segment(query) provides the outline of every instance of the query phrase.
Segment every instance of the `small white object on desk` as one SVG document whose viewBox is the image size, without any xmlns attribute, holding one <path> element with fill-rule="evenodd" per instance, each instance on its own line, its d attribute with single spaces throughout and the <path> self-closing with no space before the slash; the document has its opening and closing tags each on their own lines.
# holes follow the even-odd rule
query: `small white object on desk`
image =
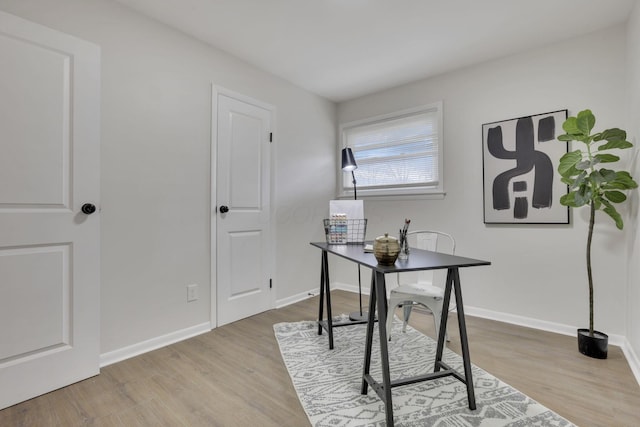
<svg viewBox="0 0 640 427">
<path fill-rule="evenodd" d="M 364 252 L 368 252 L 373 253 L 373 245 L 371 244 L 366 244 L 364 247 Z"/>
</svg>

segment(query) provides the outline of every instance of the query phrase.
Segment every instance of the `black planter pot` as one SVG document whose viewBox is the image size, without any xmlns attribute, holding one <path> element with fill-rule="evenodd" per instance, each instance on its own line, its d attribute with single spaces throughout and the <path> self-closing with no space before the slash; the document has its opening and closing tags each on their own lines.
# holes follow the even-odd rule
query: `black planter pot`
<svg viewBox="0 0 640 427">
<path fill-rule="evenodd" d="M 578 345 L 579 351 L 586 356 L 599 359 L 606 359 L 608 350 L 608 335 L 594 330 L 593 336 L 590 336 L 589 329 L 578 329 L 577 331 Z"/>
</svg>

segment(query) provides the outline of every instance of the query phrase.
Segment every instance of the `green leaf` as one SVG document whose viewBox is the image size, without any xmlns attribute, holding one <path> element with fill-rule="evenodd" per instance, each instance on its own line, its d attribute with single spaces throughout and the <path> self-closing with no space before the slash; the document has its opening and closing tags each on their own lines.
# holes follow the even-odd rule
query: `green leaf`
<svg viewBox="0 0 640 427">
<path fill-rule="evenodd" d="M 571 192 L 566 194 L 560 197 L 560 201 L 561 205 L 566 206 L 574 207 L 578 207 L 580 206 L 576 205 L 575 198 L 576 193 L 577 192 L 573 191 Z"/>
<path fill-rule="evenodd" d="M 606 179 L 607 177 L 606 185 L 602 185 L 604 189 L 620 189 L 627 190 L 637 188 L 638 184 L 631 178 L 630 174 L 626 171 L 614 172 L 606 169 L 607 173 Z"/>
<path fill-rule="evenodd" d="M 585 184 L 586 185 L 582 185 L 574 192 L 575 194 L 573 198 L 576 206 L 582 206 L 589 203 L 591 200 L 591 195 L 593 194 L 589 186 Z"/>
<path fill-rule="evenodd" d="M 627 190 L 629 189 L 626 185 L 616 181 L 612 181 L 610 182 L 606 182 L 600 187 L 604 190 L 617 190 L 615 189 L 622 190 Z"/>
<path fill-rule="evenodd" d="M 613 176 L 609 175 L 606 169 L 599 169 L 601 170 L 596 170 L 589 174 L 589 178 L 595 187 L 595 185 L 598 185 L 604 183 L 608 181 L 607 177 L 608 175 L 611 180 L 615 177 L 615 173 Z"/>
<path fill-rule="evenodd" d="M 570 190 L 573 190 L 585 184 L 585 180 L 587 176 L 587 173 L 583 171 L 583 172 L 573 179 L 570 179 L 571 182 L 565 182 L 563 177 L 561 180 L 566 183 L 570 186 Z"/>
<path fill-rule="evenodd" d="M 616 162 L 621 159 L 620 158 L 619 156 L 608 154 L 597 154 L 593 157 L 599 161 L 599 162 L 604 163 L 611 163 Z"/>
<path fill-rule="evenodd" d="M 575 117 L 570 117 L 565 120 L 565 121 L 562 126 L 564 131 L 568 134 L 574 135 L 578 134 L 582 133 L 581 132 L 577 125 L 577 118 Z"/>
<path fill-rule="evenodd" d="M 589 180 L 591 181 L 588 183 L 594 187 L 602 185 L 615 180 L 616 176 L 615 172 L 607 169 L 602 168 L 602 169 L 592 171 L 589 175 Z"/>
<path fill-rule="evenodd" d="M 600 169 L 592 172 L 589 176 L 592 181 L 595 185 L 600 185 L 609 183 L 615 181 L 617 178 L 616 172 L 605 168 Z"/>
<path fill-rule="evenodd" d="M 627 186 L 619 182 L 615 181 L 610 181 L 612 182 L 606 182 L 600 187 L 604 190 L 628 190 Z"/>
<path fill-rule="evenodd" d="M 606 140 L 609 141 L 626 141 L 626 131 L 622 130 L 618 128 L 612 128 L 604 131 L 600 133 L 593 135 L 594 141 Z"/>
<path fill-rule="evenodd" d="M 586 170 L 593 166 L 593 162 L 592 162 L 588 160 L 584 160 L 575 165 L 575 167 L 576 169 L 582 171 Z"/>
<path fill-rule="evenodd" d="M 558 171 L 562 177 L 568 177 L 576 174 L 576 166 L 582 159 L 582 152 L 579 150 L 575 150 L 577 151 L 570 152 L 563 155 L 560 159 Z"/>
<path fill-rule="evenodd" d="M 621 230 L 623 229 L 623 221 L 621 216 L 617 211 L 614 206 L 609 203 L 608 202 L 603 200 L 603 203 L 606 207 L 602 210 L 606 213 L 613 219 L 615 223 L 617 228 Z"/>
<path fill-rule="evenodd" d="M 624 202 L 627 198 L 625 194 L 619 191 L 604 191 L 604 196 L 610 201 L 614 203 L 620 203 Z"/>
<path fill-rule="evenodd" d="M 633 144 L 625 140 L 612 140 L 598 147 L 598 151 L 601 151 L 611 149 L 625 149 L 630 148 L 634 145 Z"/>
<path fill-rule="evenodd" d="M 633 179 L 627 171 L 620 171 L 615 173 L 615 179 L 610 182 L 613 183 L 618 183 L 625 186 L 625 189 L 630 189 L 637 188 L 638 186 L 637 182 L 633 180 Z"/>
<path fill-rule="evenodd" d="M 587 109 L 582 111 L 578 113 L 576 120 L 576 125 L 580 132 L 584 135 L 589 135 L 595 124 L 596 119 L 595 118 L 591 111 Z"/>
<path fill-rule="evenodd" d="M 577 135 L 576 134 L 575 139 L 584 143 L 588 145 L 589 143 L 590 145 L 592 141 L 592 137 L 588 135 Z"/>
<path fill-rule="evenodd" d="M 595 210 L 599 210 L 601 207 L 601 199 L 599 198 L 597 198 L 593 200 Z"/>
<path fill-rule="evenodd" d="M 590 144 L 592 140 L 592 137 L 588 135 L 576 134 L 562 134 L 564 135 L 560 135 L 557 139 L 561 141 L 580 141 L 586 144 Z"/>
<path fill-rule="evenodd" d="M 589 200 L 580 195 L 579 191 L 572 191 L 560 197 L 560 203 L 565 206 L 568 206 L 576 208 L 583 206 L 589 202 Z"/>
</svg>

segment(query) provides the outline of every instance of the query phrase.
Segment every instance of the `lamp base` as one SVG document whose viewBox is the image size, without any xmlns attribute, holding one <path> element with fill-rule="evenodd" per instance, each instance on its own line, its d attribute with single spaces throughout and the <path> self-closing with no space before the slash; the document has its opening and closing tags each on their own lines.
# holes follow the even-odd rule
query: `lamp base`
<svg viewBox="0 0 640 427">
<path fill-rule="evenodd" d="M 353 312 L 349 314 L 349 319 L 352 321 L 358 321 L 367 322 L 368 320 L 368 312 L 362 312 L 362 315 L 359 311 L 357 312 Z"/>
</svg>

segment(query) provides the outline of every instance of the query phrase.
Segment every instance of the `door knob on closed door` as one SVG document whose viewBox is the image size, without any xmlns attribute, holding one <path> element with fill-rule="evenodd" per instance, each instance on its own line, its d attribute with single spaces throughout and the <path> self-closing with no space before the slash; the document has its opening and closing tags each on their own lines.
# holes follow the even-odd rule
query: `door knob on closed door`
<svg viewBox="0 0 640 427">
<path fill-rule="evenodd" d="M 89 203 L 85 203 L 81 208 L 81 211 L 85 214 L 89 215 L 95 212 L 96 210 L 96 206 L 93 204 Z"/>
<path fill-rule="evenodd" d="M 219 212 L 222 213 L 227 213 L 229 210 L 228 206 L 223 205 L 219 207 Z"/>
</svg>

